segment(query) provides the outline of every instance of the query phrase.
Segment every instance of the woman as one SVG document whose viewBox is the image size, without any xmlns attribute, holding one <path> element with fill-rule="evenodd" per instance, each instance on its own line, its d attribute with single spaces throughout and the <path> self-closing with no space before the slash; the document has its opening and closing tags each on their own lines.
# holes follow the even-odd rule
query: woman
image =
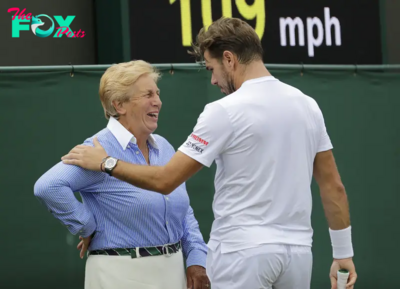
<svg viewBox="0 0 400 289">
<path fill-rule="evenodd" d="M 160 289 L 207 288 L 209 283 L 205 270 L 207 248 L 189 203 L 189 199 L 184 183 L 168 196 L 140 189 L 112 177 L 111 168 L 106 173 L 88 171 L 76 166 L 66 165 L 60 162 L 44 174 L 36 183 L 34 189 L 35 196 L 48 208 L 51 213 L 67 227 L 72 234 L 79 234 L 81 241 L 78 246 L 82 258 L 88 248 L 85 278 L 85 289 L 99 288 Z M 99 141 L 109 154 L 128 162 L 145 165 L 161 166 L 166 164 L 176 152 L 166 139 L 153 133 L 157 127 L 159 113 L 162 105 L 157 84 L 160 74 L 148 63 L 140 60 L 114 65 L 107 69 L 101 79 L 99 93 L 105 116 L 109 121 L 107 127 L 96 134 Z M 73 193 L 77 191 L 81 193 L 83 204 L 76 200 Z M 93 137 L 86 140 L 83 144 L 93 146 Z M 185 277 L 183 256 L 186 258 L 187 273 Z"/>
</svg>

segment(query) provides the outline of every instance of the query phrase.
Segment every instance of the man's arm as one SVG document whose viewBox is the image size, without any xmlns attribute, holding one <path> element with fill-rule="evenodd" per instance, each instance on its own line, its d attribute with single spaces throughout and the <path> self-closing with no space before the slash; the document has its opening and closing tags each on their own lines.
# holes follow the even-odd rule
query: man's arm
<svg viewBox="0 0 400 289">
<path fill-rule="evenodd" d="M 165 194 L 169 194 L 180 185 L 200 170 L 203 166 L 210 167 L 215 158 L 228 147 L 234 136 L 234 131 L 227 113 L 224 108 L 216 103 L 211 105 L 207 105 L 204 111 L 200 116 L 192 134 L 188 138 L 181 146 L 171 159 L 168 164 L 162 167 L 129 164 L 120 160 L 112 172 L 112 176 L 140 188 Z M 95 137 L 94 140 L 94 148 L 81 145 L 75 147 L 66 155 L 61 158 L 65 164 L 76 165 L 86 169 L 100 171 L 100 164 L 107 154 Z"/>
<path fill-rule="evenodd" d="M 345 288 L 353 288 L 357 279 L 357 275 L 352 258 L 354 254 L 353 250 L 351 234 L 351 227 L 349 213 L 349 207 L 346 192 L 338 171 L 336 165 L 332 151 L 327 151 L 319 152 L 316 156 L 314 162 L 314 177 L 319 186 L 322 201 L 326 217 L 328 221 L 330 237 L 332 245 L 334 259 L 329 274 L 332 288 L 336 288 L 337 284 L 337 272 L 341 269 L 347 269 L 349 272 L 349 278 Z"/>
<path fill-rule="evenodd" d="M 339 174 L 332 151 L 328 150 L 317 154 L 314 161 L 314 177 L 320 189 L 320 193 L 325 213 L 329 226 L 333 230 L 339 230 L 347 228 L 350 226 L 349 208 L 346 191 Z"/>
<path fill-rule="evenodd" d="M 180 185 L 185 182 L 202 168 L 202 164 L 179 151 L 176 152 L 167 165 L 161 167 L 159 166 L 147 166 L 130 164 L 125 162 L 119 161 L 112 173 L 114 177 L 138 187 L 149 190 L 158 192 L 165 195 L 169 194 L 173 191 Z"/>
<path fill-rule="evenodd" d="M 346 191 L 340 177 L 332 151 L 333 147 L 326 129 L 325 122 L 321 111 L 314 100 L 313 104 L 316 114 L 317 125 L 319 125 L 319 140 L 317 144 L 317 153 L 314 162 L 313 175 L 320 188 L 320 193 L 325 213 L 329 226 L 329 231 L 333 252 L 333 262 L 329 274 L 332 288 L 336 288 L 337 284 L 337 273 L 339 269 L 347 269 L 350 273 L 346 288 L 352 289 L 357 277 L 354 264 L 352 258 L 354 254 L 353 250 L 352 241 L 349 208 Z"/>
<path fill-rule="evenodd" d="M 203 167 L 201 163 L 183 153 L 178 150 L 173 156 L 166 166 L 156 166 L 138 165 L 129 163 L 119 160 L 112 172 L 112 176 L 140 188 L 161 193 L 165 195 L 169 194 L 173 191 L 180 185 L 186 181 Z M 100 164 L 107 154 L 96 138 L 93 139 L 94 147 L 79 145 L 74 148 L 66 155 L 62 157 L 64 164 L 79 166 L 86 169 L 96 171 L 100 171 Z M 104 171 L 104 162 L 101 170 Z"/>
</svg>

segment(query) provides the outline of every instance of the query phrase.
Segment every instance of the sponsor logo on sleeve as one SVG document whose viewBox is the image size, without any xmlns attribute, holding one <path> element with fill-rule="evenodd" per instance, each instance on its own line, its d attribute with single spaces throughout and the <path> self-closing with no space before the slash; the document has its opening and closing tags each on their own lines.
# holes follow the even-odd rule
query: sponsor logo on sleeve
<svg viewBox="0 0 400 289">
<path fill-rule="evenodd" d="M 208 142 L 203 139 L 192 133 L 191 136 L 193 139 L 207 146 L 208 144 Z"/>
<path fill-rule="evenodd" d="M 199 146 L 194 143 L 190 142 L 192 141 L 187 141 L 185 145 L 189 147 L 190 148 L 191 148 L 200 153 L 204 153 L 203 152 L 204 149 L 200 148 Z"/>
<path fill-rule="evenodd" d="M 197 152 L 201 154 L 209 143 L 209 142 L 192 133 L 185 144 L 185 146 L 192 149 Z"/>
</svg>

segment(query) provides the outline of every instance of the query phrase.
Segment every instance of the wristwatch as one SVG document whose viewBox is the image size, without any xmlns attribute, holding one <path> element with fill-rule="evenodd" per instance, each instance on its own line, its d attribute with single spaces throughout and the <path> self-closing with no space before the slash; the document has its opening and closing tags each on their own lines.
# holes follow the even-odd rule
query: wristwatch
<svg viewBox="0 0 400 289">
<path fill-rule="evenodd" d="M 116 166 L 118 162 L 118 159 L 112 157 L 108 157 L 104 160 L 105 164 L 104 169 L 106 173 L 107 173 L 111 176 L 112 176 L 112 172 L 113 170 Z"/>
</svg>

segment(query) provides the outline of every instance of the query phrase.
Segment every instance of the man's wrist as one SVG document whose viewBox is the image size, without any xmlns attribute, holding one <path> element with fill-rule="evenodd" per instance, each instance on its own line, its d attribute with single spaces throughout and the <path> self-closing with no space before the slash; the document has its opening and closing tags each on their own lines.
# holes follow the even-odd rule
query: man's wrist
<svg viewBox="0 0 400 289">
<path fill-rule="evenodd" d="M 340 230 L 333 230 L 329 228 L 329 231 L 332 245 L 333 253 L 333 258 L 336 259 L 341 259 L 350 258 L 354 256 L 353 246 L 352 245 L 351 230 L 351 226 L 348 226 L 350 227 Z"/>
<path fill-rule="evenodd" d="M 100 166 L 100 170 L 103 172 L 105 172 L 111 176 L 113 171 L 116 167 L 119 161 L 119 159 L 109 156 L 107 156 L 107 157 L 103 159 L 101 164 Z"/>
</svg>

